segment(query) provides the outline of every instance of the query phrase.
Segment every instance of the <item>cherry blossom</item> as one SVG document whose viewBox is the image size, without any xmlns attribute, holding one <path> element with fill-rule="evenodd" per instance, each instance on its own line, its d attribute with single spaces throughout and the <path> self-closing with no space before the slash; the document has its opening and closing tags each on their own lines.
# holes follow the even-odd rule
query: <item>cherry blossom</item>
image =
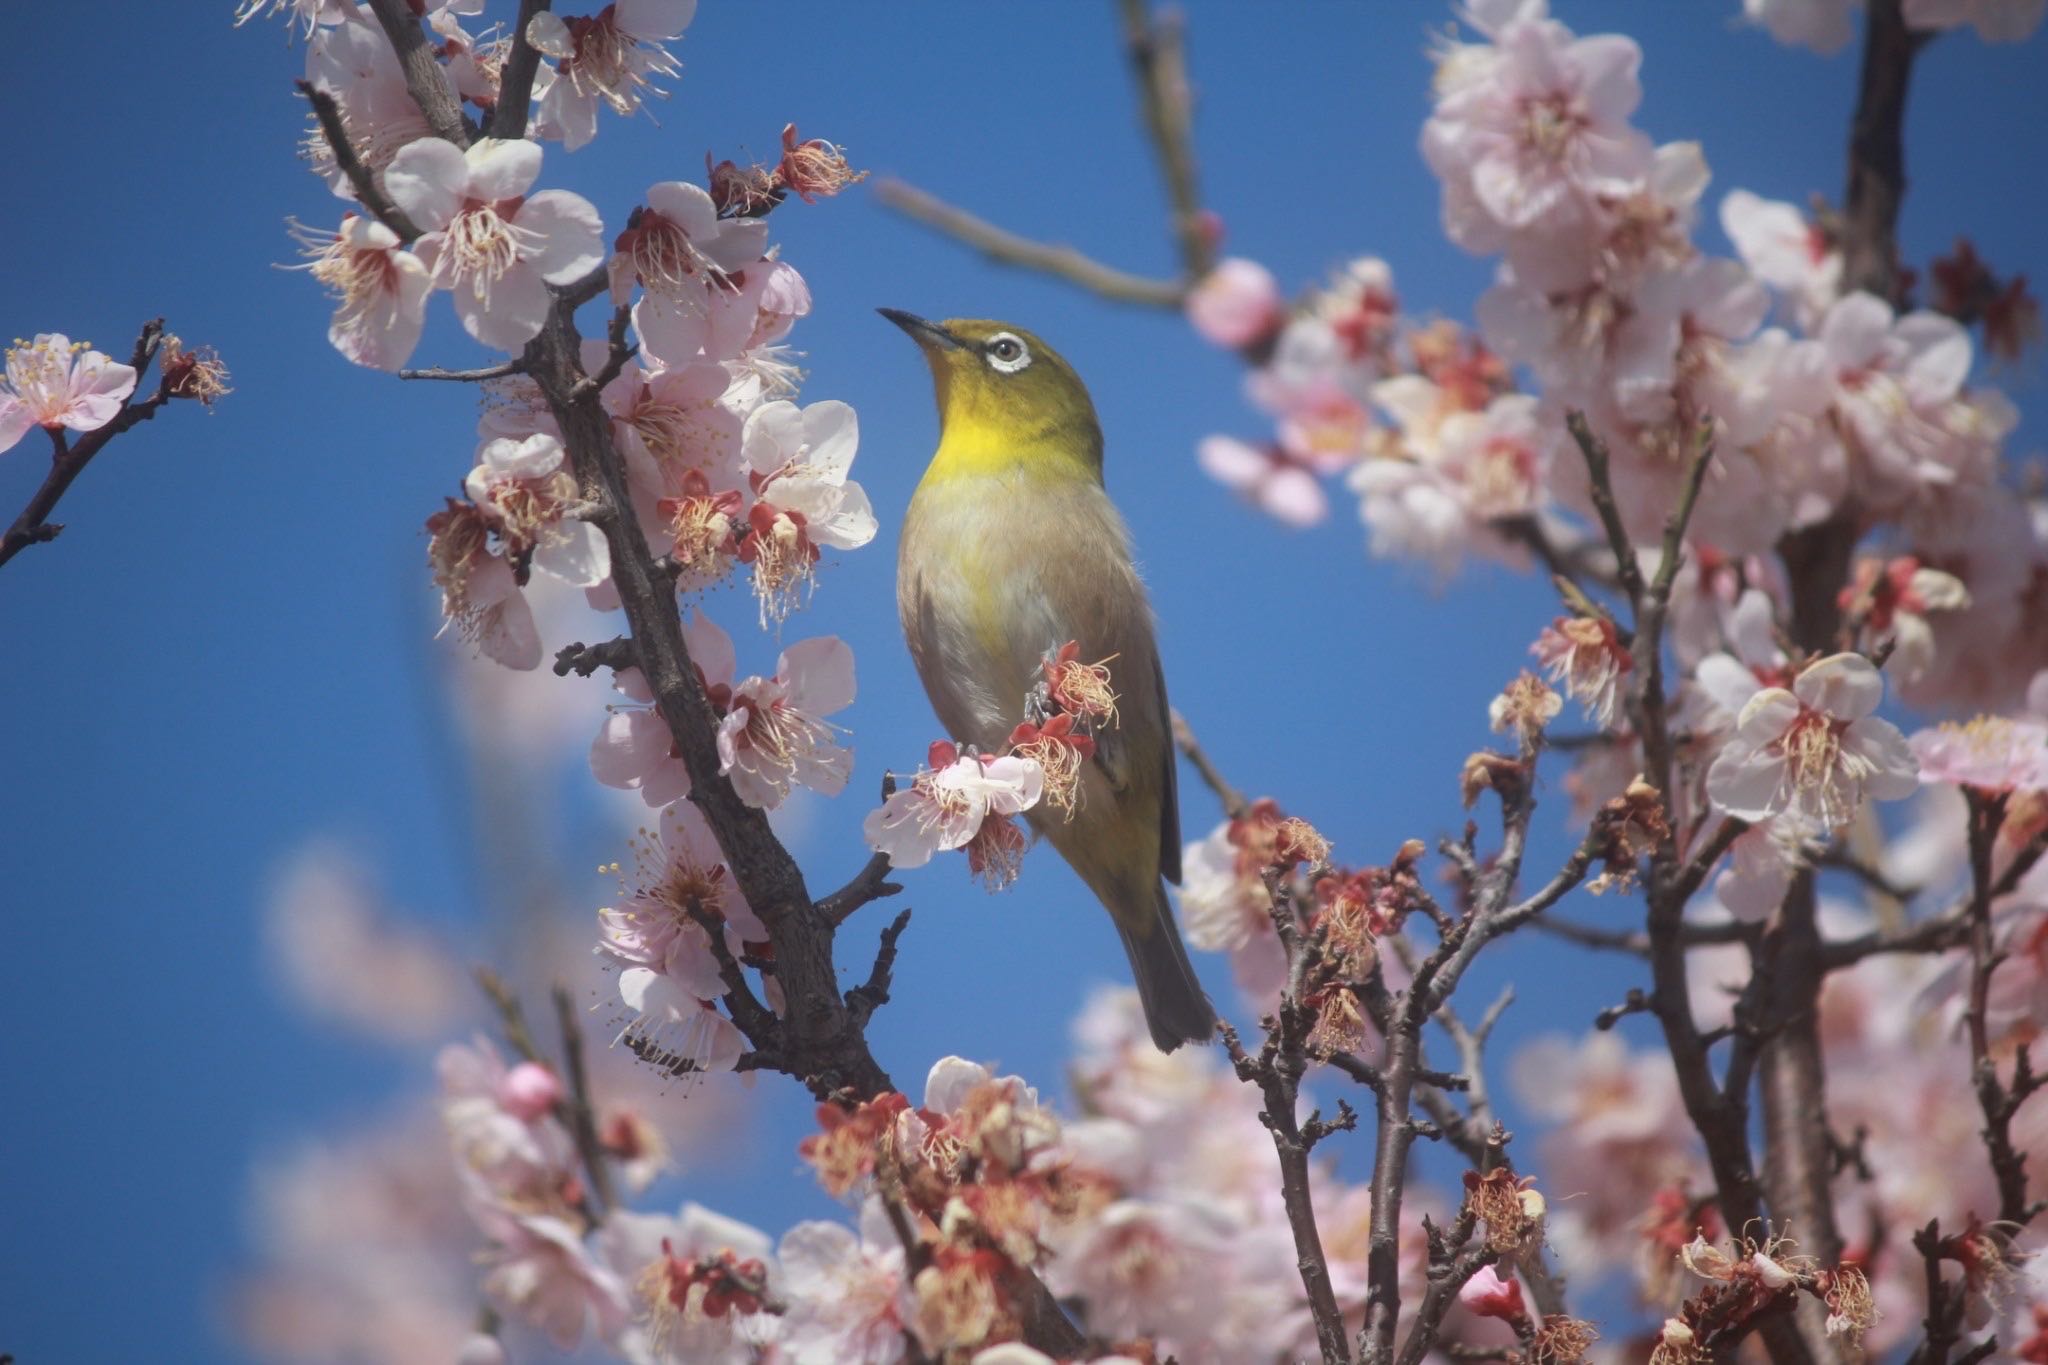
<svg viewBox="0 0 2048 1365">
<path fill-rule="evenodd" d="M 1882 697 L 1883 683 L 1875 668 L 1859 655 L 1836 654 L 1807 665 L 1788 690 L 1778 686 L 1761 690 L 1743 707 L 1735 733 L 1709 770 L 1706 791 L 1717 808 L 1740 819 L 1759 821 L 1787 812 L 1829 830 L 1844 824 L 1867 796 L 1885 801 L 1911 795 L 1918 785 L 1918 766 L 1898 729 L 1874 713 Z"/>
<path fill-rule="evenodd" d="M 612 705 L 589 754 L 592 774 L 603 785 L 639 791 L 648 805 L 660 808 L 687 795 L 690 788 L 689 774 L 665 721 L 653 704 L 653 695 L 637 667 L 616 671 L 613 686 L 634 705 Z M 686 643 L 694 626 L 700 639 L 709 645 L 723 640 L 725 652 L 724 674 L 731 677 L 732 659 L 730 641 L 721 631 L 713 641 L 700 613 L 684 625 Z M 707 666 L 706 656 L 692 642 L 691 653 L 701 670 Z M 715 653 L 709 663 L 717 664 Z"/>
<path fill-rule="evenodd" d="M 627 1290 L 616 1274 L 589 1250 L 573 1223 L 551 1214 L 491 1210 L 479 1219 L 495 1245 L 481 1257 L 488 1268 L 481 1283 L 485 1295 L 499 1310 L 544 1334 L 563 1352 L 576 1348 L 589 1325 L 602 1337 L 612 1337 L 624 1328 L 627 1312 Z"/>
<path fill-rule="evenodd" d="M 1868 470 L 1896 493 L 1912 492 L 1923 483 L 1952 482 L 1967 450 L 1957 442 L 1950 417 L 1972 363 L 1970 338 L 1954 320 L 1927 311 L 1898 318 L 1887 304 L 1868 293 L 1855 293 L 1838 300 L 1823 317 L 1818 331 L 1836 386 L 1835 408 L 1856 452 Z"/>
<path fill-rule="evenodd" d="M 414 249 L 436 288 L 450 290 L 465 329 L 482 344 L 515 351 L 541 330 L 550 306 L 549 285 L 568 285 L 603 264 L 602 226 L 595 208 L 579 195 L 557 189 L 528 194 L 541 169 L 542 149 L 528 141 L 483 138 L 464 151 L 438 138 L 426 137 L 409 143 L 397 153 L 383 176 L 390 196 L 424 232 Z"/>
<path fill-rule="evenodd" d="M 836 743 L 836 728 L 824 719 L 851 704 L 855 694 L 854 664 L 851 649 L 833 636 L 795 642 L 781 653 L 773 678 L 750 677 L 733 686 L 717 738 L 722 773 L 729 776 L 743 801 L 768 810 L 778 806 L 795 786 L 805 786 L 824 795 L 837 795 L 851 771 L 852 752 Z"/>
<path fill-rule="evenodd" d="M 891 867 L 906 868 L 926 865 L 935 853 L 963 848 L 974 839 L 987 819 L 1005 820 L 1038 804 L 1044 789 L 1043 772 L 1038 762 L 1010 756 L 961 755 L 952 744 L 942 741 L 931 745 L 930 768 L 920 770 L 907 787 L 901 787 L 865 819 L 862 830 L 871 848 L 888 856 Z"/>
<path fill-rule="evenodd" d="M 485 442 L 478 452 L 478 462 L 465 480 L 465 491 L 481 510 L 507 553 L 515 557 L 530 555 L 534 567 L 577 586 L 592 587 L 610 575 L 609 547 L 598 527 L 574 517 L 578 484 L 564 467 L 567 452 L 558 437 L 539 432 L 520 441 L 502 437 Z"/>
<path fill-rule="evenodd" d="M 1221 435 L 1205 438 L 1198 447 L 1197 460 L 1204 472 L 1283 524 L 1304 528 L 1318 523 L 1327 515 L 1328 499 L 1314 471 L 1291 457 L 1279 445 L 1258 448 L 1237 439 Z"/>
<path fill-rule="evenodd" d="M 30 342 L 18 340 L 5 353 L 5 382 L 0 387 L 0 452 L 12 447 L 32 428 L 89 432 L 104 426 L 118 414 L 137 384 L 137 371 L 80 342 L 73 342 L 62 333 L 43 333 Z"/>
<path fill-rule="evenodd" d="M 338 301 L 327 336 L 335 348 L 354 363 L 393 372 L 409 359 L 420 337 L 431 280 L 425 267 L 389 228 L 368 216 L 345 215 L 337 232 L 330 233 L 293 224 L 293 232 L 309 262 L 305 267 Z"/>
<path fill-rule="evenodd" d="M 895 1365 L 907 1353 L 904 1329 L 909 1313 L 903 1248 L 877 1201 L 864 1203 L 859 1235 L 839 1224 L 813 1221 L 798 1224 L 784 1234 L 776 1251 L 784 1288 L 790 1297 L 779 1345 L 795 1365 Z"/>
<path fill-rule="evenodd" d="M 777 1274 L 770 1239 L 758 1229 L 688 1201 L 673 1217 L 616 1211 L 598 1238 L 605 1257 L 632 1286 L 635 1322 L 617 1345 L 628 1360 L 696 1365 L 751 1365 L 779 1332 L 777 1320 L 767 1311 Z"/>
<path fill-rule="evenodd" d="M 1452 240 L 1472 251 L 1498 251 L 1517 234 L 1562 235 L 1585 223 L 1593 191 L 1640 175 L 1651 160 L 1650 142 L 1626 123 L 1640 99 L 1640 50 L 1632 40 L 1616 35 L 1576 38 L 1532 5 L 1495 28 L 1490 50 L 1459 49 L 1448 73 L 1440 69 L 1437 104 L 1423 131 L 1422 147 L 1432 169 L 1444 182 L 1444 225 Z"/>
<path fill-rule="evenodd" d="M 859 442 L 855 411 L 843 402 L 828 400 L 801 409 L 786 400 L 766 403 L 747 417 L 741 443 L 756 500 L 746 515 L 746 529 L 738 544 L 738 558 L 752 566 L 762 625 L 785 618 L 800 593 L 812 585 L 820 548 L 855 549 L 870 543 L 879 528 L 863 488 L 846 477 Z"/>
<path fill-rule="evenodd" d="M 540 664 L 541 644 L 533 613 L 506 558 L 489 550 L 492 522 L 475 505 L 449 499 L 444 510 L 429 517 L 425 526 L 430 535 L 428 555 L 434 579 L 442 592 L 443 632 L 452 629 L 488 657 L 509 668 L 529 671 Z"/>
<path fill-rule="evenodd" d="M 1813 326 L 1838 296 L 1842 257 L 1821 231 L 1795 205 L 1765 199 L 1747 190 L 1735 189 L 1723 198 L 1719 214 L 1721 225 L 1745 265 L 1759 279 L 1791 302 L 1802 326 Z"/>
<path fill-rule="evenodd" d="M 617 992 L 624 1009 L 623 1022 L 614 1041 L 636 1041 L 652 1048 L 675 1073 L 729 1071 L 746 1049 L 746 1041 L 737 1028 L 713 1004 L 694 993 L 687 984 L 653 968 L 633 967 L 620 971 L 616 979 Z"/>
<path fill-rule="evenodd" d="M 1190 291 L 1184 306 L 1188 319 L 1198 334 L 1216 345 L 1231 348 L 1246 347 L 1275 333 L 1285 320 L 1278 284 L 1270 272 L 1257 262 L 1235 257 L 1222 260 Z"/>
<path fill-rule="evenodd" d="M 614 0 L 593 17 L 564 18 L 544 9 L 527 22 L 526 38 L 537 50 L 556 60 L 556 79 L 540 102 L 538 116 L 550 133 L 562 137 L 565 148 L 574 152 L 595 136 L 600 101 L 622 116 L 637 112 L 645 95 L 666 95 L 652 83 L 679 74 L 681 67 L 663 44 L 678 38 L 694 16 L 697 0 Z"/>
<path fill-rule="evenodd" d="M 769 935 L 738 891 L 704 816 L 690 802 L 678 800 L 663 808 L 657 833 L 642 830 L 634 842 L 635 884 L 617 906 L 600 910 L 599 953 L 630 971 L 648 971 L 665 975 L 702 1000 L 716 1000 L 726 989 L 707 933 L 696 917 L 703 913 L 719 924 L 727 950 L 735 959 L 747 953 L 749 944 L 765 943 Z"/>
<path fill-rule="evenodd" d="M 1964 724 L 1948 723 L 1914 733 L 1910 742 L 1923 781 L 1948 783 L 1988 793 L 2048 791 L 2048 721 L 2033 717 L 2018 719 L 1995 716 L 1979 716 Z"/>
<path fill-rule="evenodd" d="M 548 1200 L 556 1196 L 575 1159 L 573 1143 L 566 1129 L 551 1116 L 551 1109 L 507 1104 L 511 1071 L 487 1039 L 479 1038 L 471 1045 L 451 1044 L 442 1049 L 437 1062 L 443 1094 L 441 1113 L 458 1160 L 492 1191 Z"/>
</svg>

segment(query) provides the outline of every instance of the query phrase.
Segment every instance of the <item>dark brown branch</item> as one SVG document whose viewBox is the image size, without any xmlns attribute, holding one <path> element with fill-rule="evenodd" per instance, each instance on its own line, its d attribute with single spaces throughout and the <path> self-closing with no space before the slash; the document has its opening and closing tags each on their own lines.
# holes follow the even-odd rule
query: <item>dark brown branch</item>
<svg viewBox="0 0 2048 1365">
<path fill-rule="evenodd" d="M 397 57 L 409 92 L 434 134 L 460 148 L 467 148 L 476 134 L 464 117 L 459 99 L 419 19 L 404 0 L 367 0 Z"/>
<path fill-rule="evenodd" d="M 638 666 L 638 657 L 633 640 L 622 635 L 611 640 L 592 645 L 575 642 L 558 649 L 552 669 L 556 676 L 566 677 L 572 672 L 581 677 L 590 677 L 600 668 L 611 668 L 614 672 Z"/>
<path fill-rule="evenodd" d="M 622 373 L 624 367 L 637 353 L 638 348 L 628 343 L 626 337 L 631 318 L 631 306 L 622 304 L 615 309 L 608 323 L 607 334 L 608 348 L 606 362 L 597 373 L 580 380 L 572 394 L 579 399 L 587 394 L 599 394 Z"/>
<path fill-rule="evenodd" d="M 1203 781 L 1218 798 L 1228 818 L 1240 819 L 1249 809 L 1249 803 L 1240 791 L 1227 781 L 1201 747 L 1185 719 L 1177 710 L 1170 714 L 1174 742 L 1181 753 L 1196 769 Z"/>
<path fill-rule="evenodd" d="M 1971 974 L 1965 1015 L 1972 1061 L 1974 1086 L 1984 1118 L 1981 1132 L 1998 1189 L 2001 1241 L 2007 1241 L 2042 1211 L 2043 1205 L 2027 1198 L 2026 1154 L 2014 1144 L 2010 1124 L 2026 1100 L 2048 1082 L 2033 1071 L 2028 1044 L 2017 1048 L 2010 1085 L 2001 1080 L 1990 1046 L 1989 999 L 1992 978 L 2003 958 L 1995 943 L 1992 915 L 1995 888 L 1991 858 L 2006 816 L 2007 798 L 1966 788 L 1971 885 L 1968 940 Z"/>
<path fill-rule="evenodd" d="M 1226 1022 L 1220 1026 L 1221 1037 L 1239 1078 L 1258 1087 L 1264 1103 L 1258 1118 L 1271 1134 L 1281 1172 L 1282 1197 L 1297 1255 L 1297 1268 L 1302 1280 L 1324 1365 L 1349 1365 L 1352 1356 L 1315 1218 L 1310 1183 L 1309 1151 L 1312 1144 L 1297 1123 L 1295 1110 L 1306 1061 L 1302 1046 L 1313 1016 L 1290 988 L 1269 1027 L 1267 1039 L 1256 1057 L 1246 1052 L 1234 1028 Z M 1303 955 L 1296 954 L 1293 986 L 1297 986 Z"/>
<path fill-rule="evenodd" d="M 1903 126 L 1913 61 L 1930 36 L 1907 28 L 1900 0 L 1871 0 L 1867 11 L 1857 107 L 1852 120 L 1848 152 L 1848 176 L 1838 245 L 1843 255 L 1843 291 L 1866 290 L 1889 302 L 1897 302 L 1900 273 L 1895 229 L 1906 188 Z"/>
<path fill-rule="evenodd" d="M 978 251 L 995 263 L 1033 270 L 1059 278 L 1110 300 L 1177 310 L 1186 292 L 1182 282 L 1134 275 L 1096 261 L 1070 246 L 1040 242 L 1003 229 L 902 181 L 890 179 L 878 182 L 874 192 L 884 205 Z"/>
<path fill-rule="evenodd" d="M 139 423 L 152 419 L 171 396 L 161 382 L 155 392 L 145 399 L 128 403 L 108 423 L 79 437 L 75 443 L 68 442 L 61 430 L 52 433 L 53 457 L 50 470 L 24 508 L 0 538 L 0 566 L 29 546 L 54 540 L 65 527 L 49 520 L 63 496 L 96 455 L 114 438 Z M 158 317 L 143 326 L 128 363 L 136 371 L 138 388 L 161 343 L 164 321 Z"/>
<path fill-rule="evenodd" d="M 349 182 L 360 205 L 404 242 L 415 242 L 422 234 L 409 217 L 384 191 L 369 168 L 363 163 L 347 133 L 337 102 L 328 92 L 305 80 L 298 80 L 294 86 L 310 105 L 337 166 Z M 400 372 L 405 377 L 444 377 L 438 374 L 426 375 L 421 372 Z"/>
<path fill-rule="evenodd" d="M 1148 0 L 1120 0 L 1125 43 L 1137 86 L 1143 119 L 1166 184 L 1172 224 L 1186 281 L 1197 281 L 1208 273 L 1215 263 L 1215 243 L 1201 206 L 1192 137 L 1192 107 L 1186 70 L 1184 21 L 1177 12 L 1149 13 Z"/>
<path fill-rule="evenodd" d="M 562 1039 L 563 1055 L 569 1094 L 563 1105 L 567 1122 L 592 1183 L 592 1195 L 600 1215 L 615 1207 L 616 1197 L 611 1178 L 610 1162 L 600 1141 L 583 1048 L 583 1038 L 573 1000 L 567 988 L 558 984 L 553 988 L 552 997 Z"/>
<path fill-rule="evenodd" d="M 875 1010 L 889 1001 L 893 969 L 898 949 L 898 941 L 909 923 L 912 911 L 905 907 L 882 931 L 877 955 L 866 982 L 847 993 L 848 1009 L 857 1026 L 864 1026 Z"/>
<path fill-rule="evenodd" d="M 527 40 L 527 27 L 535 15 L 549 10 L 551 0 L 522 0 L 511 36 L 511 45 L 501 69 L 497 102 L 491 114 L 490 135 L 497 138 L 515 139 L 524 137 L 529 120 L 532 87 L 540 67 L 540 54 Z"/>
<path fill-rule="evenodd" d="M 838 926 L 859 909 L 874 900 L 901 893 L 903 887 L 887 879 L 892 867 L 887 854 L 878 852 L 872 855 L 860 871 L 844 886 L 817 901 L 819 913 L 832 925 Z"/>
</svg>

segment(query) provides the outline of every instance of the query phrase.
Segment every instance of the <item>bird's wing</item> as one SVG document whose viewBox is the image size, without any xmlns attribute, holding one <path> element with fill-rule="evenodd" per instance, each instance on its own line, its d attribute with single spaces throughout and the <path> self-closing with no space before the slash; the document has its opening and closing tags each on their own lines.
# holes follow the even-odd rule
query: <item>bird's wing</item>
<svg viewBox="0 0 2048 1365">
<path fill-rule="evenodd" d="M 1165 880 L 1177 886 L 1182 882 L 1181 852 L 1182 846 L 1178 808 L 1176 745 L 1172 737 L 1172 714 L 1168 702 L 1163 673 L 1155 644 L 1152 657 L 1152 666 L 1157 692 L 1157 711 L 1166 732 L 1162 756 L 1165 771 L 1162 788 L 1160 871 Z"/>
<path fill-rule="evenodd" d="M 1155 762 L 1163 766 L 1161 782 L 1159 873 L 1175 886 L 1181 882 L 1181 842 L 1177 792 L 1177 764 L 1163 674 L 1155 644 L 1147 642 L 1152 678 L 1153 700 L 1152 716 L 1156 718 L 1158 741 L 1155 753 L 1146 754 L 1147 744 L 1132 742 L 1132 736 L 1121 729 L 1107 729 L 1095 734 L 1096 750 L 1094 761 L 1113 791 L 1121 795 L 1131 789 L 1134 763 Z"/>
</svg>

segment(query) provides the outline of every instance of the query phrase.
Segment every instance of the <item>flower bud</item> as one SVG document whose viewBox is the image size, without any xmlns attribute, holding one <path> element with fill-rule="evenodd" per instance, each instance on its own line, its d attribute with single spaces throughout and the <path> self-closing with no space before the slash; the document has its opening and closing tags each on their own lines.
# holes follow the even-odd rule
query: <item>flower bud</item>
<svg viewBox="0 0 2048 1365">
<path fill-rule="evenodd" d="M 563 1098 L 565 1092 L 559 1079 L 552 1070 L 544 1064 L 528 1061 L 519 1064 L 508 1071 L 498 1083 L 496 1096 L 499 1106 L 507 1112 L 528 1123 L 534 1122 L 549 1113 Z"/>
</svg>

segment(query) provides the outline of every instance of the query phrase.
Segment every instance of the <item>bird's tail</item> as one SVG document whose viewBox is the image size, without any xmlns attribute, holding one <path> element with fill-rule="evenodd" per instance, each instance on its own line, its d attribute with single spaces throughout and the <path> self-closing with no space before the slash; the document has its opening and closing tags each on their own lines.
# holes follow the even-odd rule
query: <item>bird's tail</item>
<svg viewBox="0 0 2048 1365">
<path fill-rule="evenodd" d="M 1114 915 L 1138 988 L 1143 1009 L 1155 1046 L 1169 1053 L 1185 1042 L 1207 1042 L 1212 1035 L 1217 1018 L 1198 981 L 1184 947 L 1163 882 L 1154 881 L 1155 907 L 1150 914 Z"/>
</svg>

